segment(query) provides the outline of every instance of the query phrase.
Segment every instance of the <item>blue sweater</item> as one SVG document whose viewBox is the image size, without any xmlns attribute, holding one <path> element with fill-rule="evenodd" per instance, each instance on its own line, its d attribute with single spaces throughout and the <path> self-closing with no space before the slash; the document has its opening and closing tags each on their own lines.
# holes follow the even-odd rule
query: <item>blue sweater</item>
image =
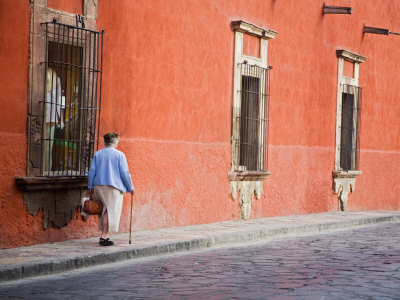
<svg viewBox="0 0 400 300">
<path fill-rule="evenodd" d="M 129 192 L 134 190 L 125 154 L 115 148 L 109 147 L 100 150 L 96 152 L 91 163 L 90 170 L 89 169 L 88 188 L 90 189 L 97 185 L 103 185 L 112 186 L 119 190 L 123 192 Z"/>
</svg>

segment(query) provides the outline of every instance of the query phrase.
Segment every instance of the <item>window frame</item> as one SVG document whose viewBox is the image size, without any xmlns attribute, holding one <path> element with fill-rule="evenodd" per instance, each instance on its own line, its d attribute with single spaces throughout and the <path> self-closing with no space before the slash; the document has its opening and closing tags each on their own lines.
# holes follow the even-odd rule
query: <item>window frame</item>
<svg viewBox="0 0 400 300">
<path fill-rule="evenodd" d="M 336 54 L 338 58 L 338 69 L 337 92 L 337 97 L 336 104 L 337 102 L 336 115 L 336 129 L 335 154 L 334 169 L 332 173 L 333 185 L 333 193 L 338 195 L 339 210 L 344 211 L 347 205 L 349 192 L 350 193 L 354 192 L 357 177 L 362 174 L 362 170 L 343 170 L 340 163 L 341 155 L 341 133 L 342 115 L 343 93 L 346 92 L 343 87 L 346 86 L 353 86 L 359 89 L 359 64 L 365 61 L 366 57 L 353 53 L 347 50 L 337 50 Z M 343 76 L 344 62 L 345 60 L 349 62 L 353 63 L 353 77 Z M 360 138 L 359 131 L 356 140 Z M 353 117 L 353 125 L 354 123 L 354 115 Z M 359 113 L 356 114 L 359 118 Z"/>
<path fill-rule="evenodd" d="M 334 171 L 337 174 L 342 174 L 344 177 L 347 173 L 351 177 L 360 175 L 362 173 L 356 165 L 356 157 L 352 156 L 351 162 L 352 168 L 351 170 L 344 170 L 341 166 L 341 143 L 342 133 L 341 135 L 342 118 L 343 94 L 347 92 L 354 95 L 354 102 L 358 104 L 358 96 L 354 91 L 362 88 L 359 85 L 359 64 L 365 61 L 367 59 L 360 55 L 351 52 L 347 50 L 337 50 L 338 64 L 338 70 L 337 93 L 336 135 L 335 150 L 335 166 Z M 346 61 L 353 63 L 353 72 L 354 76 L 350 77 L 343 75 L 344 61 Z M 357 115 L 353 115 L 353 123 L 355 129 L 357 126 L 357 120 L 361 113 L 357 111 Z M 354 87 L 353 91 L 349 90 L 345 91 L 345 86 L 350 86 Z M 353 143 L 359 139 L 359 136 L 353 137 Z M 359 135 L 360 133 L 356 132 L 355 134 Z"/>
<path fill-rule="evenodd" d="M 73 26 L 81 25 L 90 30 L 97 30 L 96 18 L 97 19 L 98 0 L 82 0 L 83 16 L 78 16 L 74 14 L 47 6 L 47 0 L 31 0 L 29 42 L 28 88 L 27 139 L 26 174 L 15 177 L 15 182 L 19 190 L 23 191 L 24 202 L 30 214 L 34 216 L 43 210 L 43 229 L 50 227 L 59 228 L 67 225 L 75 215 L 76 209 L 80 204 L 80 199 L 87 195 L 88 176 L 46 177 L 40 175 L 41 163 L 41 143 L 43 123 L 42 116 L 42 111 L 44 95 L 45 74 L 43 61 L 47 46 L 45 42 L 45 31 L 40 23 L 49 22 L 56 18 L 57 22 Z"/>
<path fill-rule="evenodd" d="M 240 134 L 241 94 L 242 76 L 246 75 L 242 71 L 240 67 L 242 64 L 246 64 L 259 67 L 264 69 L 268 68 L 267 60 L 268 44 L 268 40 L 274 38 L 278 33 L 270 29 L 264 29 L 247 22 L 241 21 L 232 22 L 232 29 L 234 32 L 235 45 L 234 46 L 234 70 L 233 93 L 232 126 L 232 137 L 231 135 L 232 153 L 231 169 L 228 173 L 230 180 L 264 180 L 269 174 L 269 172 L 265 170 L 260 171 L 252 170 L 247 170 L 239 166 L 240 152 L 237 141 L 239 140 Z M 243 42 L 244 34 L 252 35 L 260 39 L 260 49 L 259 58 L 243 54 Z M 262 138 L 267 145 L 267 134 L 265 131 L 265 136 L 259 138 L 259 142 Z M 262 111 L 264 119 L 268 118 Z M 260 85 L 264 84 L 260 80 Z M 266 88 L 267 82 L 265 82 L 265 90 Z M 260 109 L 263 107 L 261 104 Z M 261 130 L 259 134 L 262 134 Z"/>
<path fill-rule="evenodd" d="M 28 96 L 27 133 L 27 139 L 26 174 L 22 177 L 16 177 L 16 182 L 19 188 L 24 191 L 40 190 L 41 191 L 71 189 L 75 187 L 80 190 L 87 180 L 87 176 L 51 177 L 43 177 L 41 173 L 42 129 L 43 129 L 42 110 L 44 95 L 43 96 L 45 79 L 44 65 L 43 61 L 47 48 L 45 31 L 41 23 L 46 22 L 50 22 L 55 19 L 60 23 L 75 26 L 80 23 L 83 28 L 84 21 L 84 28 L 91 30 L 97 30 L 97 0 L 83 0 L 83 16 L 80 16 L 56 9 L 47 6 L 46 0 L 35 0 L 31 2 L 31 17 L 29 37 L 30 38 L 29 53 L 28 76 Z M 56 184 L 57 179 L 61 184 Z M 65 184 L 69 182 L 72 184 Z"/>
</svg>

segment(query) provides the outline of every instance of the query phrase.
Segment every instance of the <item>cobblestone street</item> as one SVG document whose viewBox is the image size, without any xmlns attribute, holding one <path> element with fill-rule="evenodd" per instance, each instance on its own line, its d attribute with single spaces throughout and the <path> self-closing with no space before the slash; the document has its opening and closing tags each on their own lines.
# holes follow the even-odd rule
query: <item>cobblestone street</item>
<svg viewBox="0 0 400 300">
<path fill-rule="evenodd" d="M 340 232 L 303 237 L 275 240 L 264 243 L 231 248 L 223 248 L 112 264 L 64 274 L 0 284 L 0 299 L 63 299 L 67 298 L 80 299 L 199 299 L 400 299 L 400 224 L 396 223 Z"/>
</svg>

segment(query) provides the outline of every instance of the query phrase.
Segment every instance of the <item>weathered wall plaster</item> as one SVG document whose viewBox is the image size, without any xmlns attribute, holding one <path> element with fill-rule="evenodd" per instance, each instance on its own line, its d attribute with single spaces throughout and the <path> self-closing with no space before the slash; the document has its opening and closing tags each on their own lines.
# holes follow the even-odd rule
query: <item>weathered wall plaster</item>
<svg viewBox="0 0 400 300">
<path fill-rule="evenodd" d="M 308 1 L 304 0 L 292 1 L 256 0 L 251 2 L 239 0 L 169 1 L 127 1 L 101 0 L 98 4 L 97 30 L 105 27 L 101 134 L 111 130 L 121 132 L 120 149 L 126 153 L 136 189 L 134 198 L 133 231 L 239 219 L 242 211 L 237 201 L 231 200 L 226 172 L 231 166 L 231 136 L 234 35 L 230 25 L 233 20 L 247 20 L 261 27 L 275 29 L 280 33 L 268 46 L 268 64 L 272 65 L 269 149 L 269 168 L 271 175 L 263 184 L 261 200 L 253 200 L 250 218 L 313 213 L 338 210 L 337 197 L 332 191 L 332 170 L 335 159 L 335 136 L 337 77 L 337 49 L 348 49 L 369 57 L 360 67 L 359 83 L 363 88 L 363 96 L 360 167 L 364 174 L 357 178 L 357 191 L 349 195 L 346 210 L 400 209 L 400 125 L 399 121 L 400 107 L 398 86 L 387 82 L 400 82 L 398 66 L 392 62 L 400 60 L 400 40 L 394 36 L 362 35 L 362 24 L 367 20 L 371 25 L 387 19 L 387 28 L 400 28 L 400 0 L 377 3 L 371 0 L 352 1 L 353 15 L 321 15 L 323 0 Z M 2 107 L 0 121 L 1 140 L 0 145 L 0 248 L 4 248 L 97 236 L 97 217 L 89 217 L 85 223 L 77 212 L 65 227 L 43 229 L 43 211 L 32 217 L 24 203 L 23 193 L 15 186 L 15 176 L 26 176 L 28 79 L 30 11 L 30 1 L 0 1 L 0 40 L 5 41 L 0 48 L 0 103 Z M 129 230 L 130 197 L 125 197 L 120 226 L 121 233 Z"/>
</svg>

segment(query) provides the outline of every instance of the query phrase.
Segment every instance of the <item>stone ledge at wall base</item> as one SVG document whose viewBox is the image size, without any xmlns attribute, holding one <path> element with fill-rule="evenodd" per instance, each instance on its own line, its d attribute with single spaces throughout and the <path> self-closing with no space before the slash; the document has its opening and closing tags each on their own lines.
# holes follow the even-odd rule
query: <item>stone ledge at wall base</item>
<svg viewBox="0 0 400 300">
<path fill-rule="evenodd" d="M 258 199 L 260 199 L 263 192 L 263 182 L 271 173 L 268 171 L 264 172 L 244 171 L 237 172 L 233 171 L 228 171 L 228 177 L 230 181 L 230 192 L 234 200 L 236 201 L 239 193 L 239 202 L 241 210 L 241 220 L 249 220 L 251 212 L 251 206 L 253 202 L 254 196 Z"/>
<path fill-rule="evenodd" d="M 81 204 L 81 198 L 87 195 L 88 179 L 86 175 L 82 177 L 16 177 L 15 180 L 17 187 L 24 192 L 24 203 L 27 207 L 30 214 L 34 216 L 41 210 L 43 211 L 43 229 L 47 229 L 50 226 L 56 228 L 60 228 L 66 226 L 72 219 L 77 212 Z"/>
<path fill-rule="evenodd" d="M 333 182 L 333 192 L 338 195 L 338 199 L 339 209 L 343 212 L 346 208 L 348 200 L 348 194 L 354 192 L 356 182 L 356 178 L 362 174 L 362 171 L 349 171 L 335 170 L 332 172 Z"/>
</svg>

